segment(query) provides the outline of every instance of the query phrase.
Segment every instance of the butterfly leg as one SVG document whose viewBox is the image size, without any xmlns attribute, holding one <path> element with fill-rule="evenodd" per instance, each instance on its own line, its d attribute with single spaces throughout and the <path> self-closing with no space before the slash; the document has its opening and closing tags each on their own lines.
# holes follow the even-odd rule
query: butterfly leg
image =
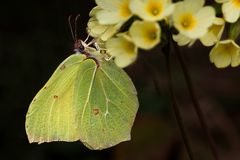
<svg viewBox="0 0 240 160">
<path fill-rule="evenodd" d="M 85 44 L 88 40 L 90 36 L 89 33 L 87 37 L 84 41 Z"/>
</svg>

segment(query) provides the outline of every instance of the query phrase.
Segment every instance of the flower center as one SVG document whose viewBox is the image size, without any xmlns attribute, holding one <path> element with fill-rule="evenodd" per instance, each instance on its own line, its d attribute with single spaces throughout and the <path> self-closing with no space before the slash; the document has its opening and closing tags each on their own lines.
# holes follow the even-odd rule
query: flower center
<svg viewBox="0 0 240 160">
<path fill-rule="evenodd" d="M 153 41 L 156 40 L 157 36 L 155 31 L 153 31 L 149 33 L 149 39 Z"/>
<path fill-rule="evenodd" d="M 152 9 L 152 15 L 156 15 L 155 16 L 159 14 L 160 11 L 158 9 L 154 9 L 153 11 Z"/>
<path fill-rule="evenodd" d="M 135 49 L 135 45 L 133 43 L 129 42 L 128 42 L 125 44 L 125 48 L 127 52 L 125 52 L 129 55 L 131 55 L 135 53 L 134 51 Z"/>
<path fill-rule="evenodd" d="M 132 14 L 129 8 L 129 3 L 131 2 L 127 1 L 123 3 L 122 4 L 120 8 L 120 15 L 125 18 L 127 18 L 131 16 Z"/>
<path fill-rule="evenodd" d="M 150 15 L 156 17 L 154 16 L 159 16 L 162 12 L 163 6 L 162 8 L 162 4 L 158 2 L 159 3 L 155 2 L 151 2 L 147 5 L 146 9 L 147 11 Z"/>
<path fill-rule="evenodd" d="M 209 31 L 210 31 L 216 36 L 218 36 L 220 33 L 223 27 L 222 25 L 211 25 L 213 26 L 209 27 Z"/>
<path fill-rule="evenodd" d="M 224 44 L 222 45 L 223 51 L 227 53 L 232 54 L 236 53 L 237 48 L 236 50 L 235 46 L 231 43 L 227 43 L 229 44 Z"/>
<path fill-rule="evenodd" d="M 239 8 L 240 10 L 240 0 L 231 0 L 231 1 L 235 7 Z"/>
<path fill-rule="evenodd" d="M 182 15 L 181 14 L 180 20 L 180 24 L 182 28 L 186 30 L 190 30 L 194 28 L 196 24 L 196 22 L 193 16 L 192 15 L 192 14 L 187 13 Z"/>
<path fill-rule="evenodd" d="M 148 32 L 147 30 L 146 32 L 144 38 L 145 36 L 145 43 L 147 43 L 151 44 L 155 42 L 156 40 L 157 42 L 158 34 L 157 36 L 158 32 L 155 28 L 149 28 Z"/>
</svg>

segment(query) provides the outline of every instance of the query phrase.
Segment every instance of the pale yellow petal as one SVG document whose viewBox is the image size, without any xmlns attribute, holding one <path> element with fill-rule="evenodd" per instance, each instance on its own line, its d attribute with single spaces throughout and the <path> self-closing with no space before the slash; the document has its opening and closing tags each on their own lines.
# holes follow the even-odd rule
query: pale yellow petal
<svg viewBox="0 0 240 160">
<path fill-rule="evenodd" d="M 135 54 L 131 56 L 130 56 L 126 54 L 121 54 L 123 55 L 120 55 L 116 57 L 115 58 L 114 60 L 115 64 L 121 68 L 124 68 L 128 66 L 134 62 L 135 62 L 137 58 L 137 54 Z"/>
<path fill-rule="evenodd" d="M 226 4 L 225 2 L 222 6 L 222 10 L 224 17 L 226 21 L 232 23 L 236 22 L 240 15 L 240 8 L 235 7 L 232 2 L 227 2 Z"/>
<path fill-rule="evenodd" d="M 239 66 L 240 62 L 239 64 L 239 57 L 240 57 L 239 53 L 237 54 L 232 55 L 231 59 L 232 57 L 231 61 L 231 65 L 232 67 L 236 67 Z"/>
<path fill-rule="evenodd" d="M 113 26 L 109 26 L 101 36 L 101 38 L 100 36 L 101 40 L 106 41 L 110 38 L 115 34 L 116 34 L 120 27 L 119 25 L 111 25 Z"/>
<path fill-rule="evenodd" d="M 237 65 L 236 66 L 239 66 L 240 65 L 240 53 L 238 54 L 238 56 L 236 57 L 236 63 Z M 239 51 L 240 52 L 240 51 Z M 233 66 L 233 65 L 232 66 Z"/>
<path fill-rule="evenodd" d="M 199 11 L 196 15 L 197 22 L 199 27 L 203 27 L 207 28 L 213 24 L 215 17 L 216 19 L 215 15 L 215 11 L 213 7 L 207 6 L 208 7 L 204 7 L 201 9 Z"/>
<path fill-rule="evenodd" d="M 215 44 L 218 40 L 216 36 L 210 32 L 207 32 L 204 36 L 200 38 L 201 43 L 205 46 L 211 46 Z"/>
<path fill-rule="evenodd" d="M 105 25 L 109 25 L 118 23 L 122 21 L 123 20 L 121 16 L 120 16 L 118 12 L 112 11 L 102 10 L 98 12 L 97 11 L 96 17 L 98 20 L 100 24 Z"/>
<path fill-rule="evenodd" d="M 96 17 L 98 20 L 100 24 L 109 25 L 120 23 L 127 21 L 132 15 L 131 10 L 130 12 L 129 6 L 130 0 L 96 0 L 96 2 L 100 7 L 103 10 L 101 10 L 96 13 Z"/>
<path fill-rule="evenodd" d="M 95 0 L 95 1 L 99 7 L 100 7 L 105 10 L 111 10 L 109 11 L 117 9 L 119 5 L 121 0 Z"/>
<path fill-rule="evenodd" d="M 102 11 L 101 7 L 97 6 L 96 6 L 90 11 L 89 16 L 92 17 L 96 16 L 96 13 L 100 11 L 101 9 Z"/>
<path fill-rule="evenodd" d="M 142 11 L 143 14 L 145 12 L 141 9 L 144 8 L 144 3 L 139 0 L 133 0 L 130 2 L 130 6 L 129 6 L 131 11 L 136 14 L 137 14 Z"/>
<path fill-rule="evenodd" d="M 231 0 L 214 0 L 218 3 L 224 3 L 229 1 Z"/>
<path fill-rule="evenodd" d="M 120 50 L 122 49 L 122 43 L 124 43 L 124 40 L 119 38 L 113 38 L 109 39 L 106 43 L 106 47 L 108 52 L 111 56 L 115 57 L 121 54 L 122 54 Z"/>
<path fill-rule="evenodd" d="M 205 0 L 193 0 L 195 1 L 191 0 L 184 0 L 187 4 L 188 2 L 189 7 L 191 5 L 193 9 L 199 9 L 204 6 Z"/>
<path fill-rule="evenodd" d="M 179 17 L 180 14 L 188 12 L 188 13 L 192 13 L 192 14 L 196 13 L 203 7 L 204 1 L 202 0 L 184 0 L 186 1 L 181 1 L 176 3 L 175 6 L 173 17 L 174 18 Z"/>
<path fill-rule="evenodd" d="M 225 23 L 224 19 L 222 18 L 216 17 L 213 22 L 213 24 L 218 25 L 224 25 Z"/>
<path fill-rule="evenodd" d="M 95 17 L 94 17 L 90 18 L 90 19 L 88 23 L 88 27 L 87 29 L 90 36 L 99 38 L 104 41 L 105 41 L 110 38 L 116 33 L 117 33 L 117 32 L 121 26 L 121 23 L 114 25 L 103 25 L 99 24 L 99 23 Z"/>
<path fill-rule="evenodd" d="M 176 41 L 179 46 L 183 46 L 188 44 L 192 42 L 193 40 L 189 38 L 188 37 L 181 34 L 176 34 L 178 35 L 173 35 L 173 41 L 174 39 L 175 43 Z"/>
<path fill-rule="evenodd" d="M 161 18 L 162 19 L 172 14 L 175 8 L 175 5 L 173 4 L 168 5 L 165 9 L 165 10 L 162 15 Z"/>
<path fill-rule="evenodd" d="M 206 28 L 202 28 L 198 27 L 193 30 L 194 31 L 189 32 L 185 32 L 185 35 L 189 37 L 189 38 L 196 39 L 201 37 L 207 33 L 208 29 Z"/>
<path fill-rule="evenodd" d="M 90 19 L 87 25 L 88 25 L 88 30 L 90 34 L 92 36 L 91 34 L 98 35 L 102 34 L 107 28 L 107 26 L 105 25 L 100 25 L 97 20 L 97 19 L 93 17 L 94 18 L 90 18 Z"/>
</svg>

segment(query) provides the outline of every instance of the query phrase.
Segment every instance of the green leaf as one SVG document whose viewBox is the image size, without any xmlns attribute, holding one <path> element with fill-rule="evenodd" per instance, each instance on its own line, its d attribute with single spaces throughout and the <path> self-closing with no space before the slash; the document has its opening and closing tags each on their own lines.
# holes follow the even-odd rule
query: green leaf
<svg viewBox="0 0 240 160">
<path fill-rule="evenodd" d="M 130 133 L 136 114 L 138 107 L 138 102 L 136 90 L 131 80 L 125 72 L 119 68 L 111 61 L 99 61 L 98 66 L 94 59 L 86 59 L 86 56 L 81 54 L 75 54 L 66 59 L 56 70 L 52 76 L 46 84 L 35 97 L 30 105 L 26 118 L 26 131 L 28 136 L 29 142 L 37 142 L 39 143 L 57 141 L 66 141 L 68 142 L 80 140 L 90 149 L 104 149 L 115 145 L 123 141 L 130 140 Z"/>
</svg>

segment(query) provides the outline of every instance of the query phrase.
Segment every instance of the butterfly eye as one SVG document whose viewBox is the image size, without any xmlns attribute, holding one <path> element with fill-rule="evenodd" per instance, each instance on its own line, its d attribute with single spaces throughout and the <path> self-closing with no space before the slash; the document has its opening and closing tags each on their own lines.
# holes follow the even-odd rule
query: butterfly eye
<svg viewBox="0 0 240 160">
<path fill-rule="evenodd" d="M 82 43 L 81 40 L 79 40 L 75 42 L 74 45 L 74 50 L 77 50 L 81 52 L 85 50 L 85 48 Z"/>
<path fill-rule="evenodd" d="M 85 49 L 84 46 L 80 44 L 79 49 L 82 53 Z"/>
</svg>

